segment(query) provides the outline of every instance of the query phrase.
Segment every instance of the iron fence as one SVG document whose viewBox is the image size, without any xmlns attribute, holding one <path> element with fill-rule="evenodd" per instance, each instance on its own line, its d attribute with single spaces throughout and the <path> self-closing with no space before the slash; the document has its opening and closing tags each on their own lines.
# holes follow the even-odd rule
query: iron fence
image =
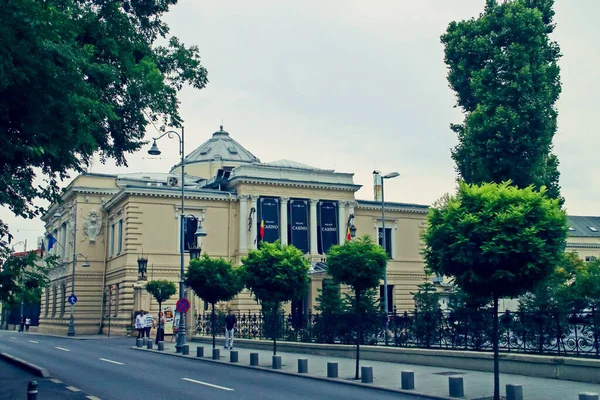
<svg viewBox="0 0 600 400">
<path fill-rule="evenodd" d="M 600 358 L 600 312 L 592 309 L 584 312 L 506 312 L 496 315 L 499 321 L 499 345 L 501 351 L 508 352 Z M 387 333 L 389 346 L 476 351 L 492 351 L 493 311 L 424 312 L 412 311 L 390 314 L 389 328 Z M 260 313 L 237 311 L 237 337 L 252 339 L 272 339 L 275 335 L 278 340 L 314 343 L 354 344 L 356 340 L 356 315 L 351 313 L 333 314 L 278 314 L 277 319 Z M 385 316 L 365 313 L 361 316 L 363 328 L 363 344 L 385 345 Z M 211 335 L 211 313 L 196 314 L 196 334 Z M 215 324 L 218 337 L 224 335 L 224 314 L 217 314 Z"/>
</svg>

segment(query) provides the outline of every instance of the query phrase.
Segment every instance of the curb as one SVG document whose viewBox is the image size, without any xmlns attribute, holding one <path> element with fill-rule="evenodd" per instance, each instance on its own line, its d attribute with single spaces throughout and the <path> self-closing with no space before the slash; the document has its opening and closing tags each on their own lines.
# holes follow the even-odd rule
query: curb
<svg viewBox="0 0 600 400">
<path fill-rule="evenodd" d="M 46 378 L 50 377 L 49 372 L 44 368 L 38 366 L 34 364 L 21 359 L 15 357 L 7 353 L 0 353 L 0 358 L 9 363 L 18 367 L 39 377 Z"/>
<path fill-rule="evenodd" d="M 300 378 L 322 381 L 360 387 L 375 390 L 410 395 L 416 398 L 440 400 L 456 400 L 454 398 L 443 396 L 422 393 L 409 390 L 398 389 L 372 385 L 373 384 L 365 384 L 358 382 L 349 381 L 338 378 L 331 378 L 301 374 L 273 369 L 259 366 L 257 367 L 217 360 L 213 360 L 209 358 L 197 358 L 185 355 L 174 353 L 169 353 L 152 349 L 152 350 L 134 346 L 130 349 L 165 355 L 193 360 L 198 361 L 225 365 L 248 369 L 256 370 L 278 374 L 292 376 Z M 470 400 L 465 397 L 464 400 Z"/>
</svg>

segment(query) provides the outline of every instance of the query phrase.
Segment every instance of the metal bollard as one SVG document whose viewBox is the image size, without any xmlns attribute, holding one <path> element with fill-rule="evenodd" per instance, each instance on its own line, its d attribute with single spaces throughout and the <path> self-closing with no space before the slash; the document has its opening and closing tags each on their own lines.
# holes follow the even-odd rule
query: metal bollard
<svg viewBox="0 0 600 400">
<path fill-rule="evenodd" d="M 449 377 L 449 396 L 452 397 L 464 397 L 464 392 L 463 377 L 451 377 L 453 376 Z"/>
<path fill-rule="evenodd" d="M 281 369 L 282 365 L 282 360 L 281 356 L 274 355 L 273 357 L 272 355 L 272 368 L 275 369 Z"/>
<path fill-rule="evenodd" d="M 38 391 L 38 385 L 37 381 L 29 381 L 27 388 L 27 400 L 35 400 L 37 399 Z"/>
<path fill-rule="evenodd" d="M 153 347 L 153 343 L 152 341 L 148 341 L 147 344 L 147 349 L 152 349 Z"/>
<path fill-rule="evenodd" d="M 250 353 L 250 365 L 253 366 L 258 366 L 259 364 L 259 353 Z"/>
<path fill-rule="evenodd" d="M 300 359 L 298 359 L 298 373 L 308 373 L 308 359 L 304 358 Z"/>
<path fill-rule="evenodd" d="M 330 378 L 338 378 L 338 363 L 336 362 L 327 362 L 327 377 Z"/>
<path fill-rule="evenodd" d="M 143 345 L 145 346 L 147 344 L 148 340 L 147 336 L 146 338 L 145 336 L 143 339 L 142 337 Z"/>
<path fill-rule="evenodd" d="M 361 379 L 362 383 L 373 383 L 373 368 L 368 366 L 364 366 L 362 367 L 361 368 Z"/>
<path fill-rule="evenodd" d="M 164 341 L 159 341 L 157 346 L 158 351 L 164 351 Z"/>
<path fill-rule="evenodd" d="M 522 385 L 517 385 L 507 384 L 506 387 L 506 399 L 509 400 L 523 400 L 523 389 Z"/>
<path fill-rule="evenodd" d="M 230 362 L 233 363 L 237 363 L 239 359 L 238 351 L 236 351 L 232 350 L 231 352 L 230 350 Z"/>
<path fill-rule="evenodd" d="M 405 390 L 413 390 L 415 389 L 414 376 L 414 371 L 401 371 L 401 388 Z"/>
<path fill-rule="evenodd" d="M 197 347 L 196 357 L 200 357 L 198 358 L 204 357 L 204 347 L 200 346 Z"/>
<path fill-rule="evenodd" d="M 220 360 L 220 350 L 221 349 L 213 348 L 212 353 L 212 359 L 215 360 Z"/>
<path fill-rule="evenodd" d="M 189 355 L 189 344 L 186 344 L 182 346 L 182 354 L 185 355 Z"/>
<path fill-rule="evenodd" d="M 137 338 L 136 341 L 136 347 L 141 348 L 143 345 L 143 339 L 139 338 Z"/>
<path fill-rule="evenodd" d="M 583 393 L 579 393 L 579 400 L 599 400 L 599 396 L 597 393 L 581 392 Z"/>
</svg>

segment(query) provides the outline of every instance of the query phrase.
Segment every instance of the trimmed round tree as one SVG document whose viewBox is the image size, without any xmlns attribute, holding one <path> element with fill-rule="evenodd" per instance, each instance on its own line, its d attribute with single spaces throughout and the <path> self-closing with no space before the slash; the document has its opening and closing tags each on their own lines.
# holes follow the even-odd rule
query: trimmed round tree
<svg viewBox="0 0 600 400">
<path fill-rule="evenodd" d="M 365 291 L 378 287 L 384 276 L 387 259 L 387 255 L 381 246 L 375 244 L 369 236 L 365 236 L 351 241 L 347 241 L 342 245 L 336 245 L 331 247 L 327 255 L 327 259 L 328 273 L 338 282 L 348 285 L 355 295 L 355 304 L 361 305 L 361 296 Z M 356 364 L 355 379 L 359 379 L 360 349 L 360 344 L 362 340 L 362 325 L 361 320 L 362 308 L 358 306 L 355 308 L 357 320 L 357 333 Z"/>
<path fill-rule="evenodd" d="M 154 280 L 147 283 L 146 288 L 147 292 L 151 294 L 159 304 L 159 312 L 157 334 L 157 342 L 159 339 L 164 337 L 164 327 L 162 324 L 162 319 L 159 317 L 162 312 L 162 303 L 170 299 L 177 291 L 175 283 L 171 281 L 167 280 Z"/>
<path fill-rule="evenodd" d="M 239 271 L 233 268 L 232 263 L 222 258 L 211 258 L 205 253 L 201 258 L 197 259 L 191 260 L 186 274 L 185 281 L 186 285 L 192 289 L 196 295 L 208 303 L 212 305 L 211 318 L 213 348 L 216 348 L 215 311 L 215 304 L 222 301 L 226 301 L 230 300 L 238 294 L 243 288 L 243 283 Z"/>
<path fill-rule="evenodd" d="M 278 241 L 274 243 L 261 242 L 260 249 L 250 251 L 247 257 L 242 259 L 245 286 L 254 294 L 257 301 L 272 314 L 271 317 L 274 322 L 273 343 L 273 353 L 275 356 L 277 348 L 276 343 L 278 332 L 278 311 L 281 304 L 285 302 L 300 298 L 306 294 L 309 282 L 308 273 L 310 266 L 302 251 L 291 245 L 283 246 Z"/>
<path fill-rule="evenodd" d="M 499 399 L 498 325 L 498 298 L 509 296 L 517 296 L 533 289 L 536 283 L 546 278 L 561 259 L 567 234 L 567 218 L 558 201 L 547 197 L 545 187 L 538 191 L 531 188 L 519 189 L 508 182 L 497 184 L 470 185 L 460 182 L 457 195 L 446 196 L 430 209 L 427 228 L 423 235 L 425 244 L 424 255 L 428 269 L 438 274 L 452 277 L 457 285 L 469 294 L 483 297 L 491 295 L 493 302 L 494 395 L 495 399 Z"/>
</svg>

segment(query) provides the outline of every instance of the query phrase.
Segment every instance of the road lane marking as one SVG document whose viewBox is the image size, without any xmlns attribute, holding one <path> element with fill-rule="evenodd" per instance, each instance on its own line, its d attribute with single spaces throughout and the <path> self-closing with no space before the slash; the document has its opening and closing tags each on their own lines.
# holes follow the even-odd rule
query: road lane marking
<svg viewBox="0 0 600 400">
<path fill-rule="evenodd" d="M 52 382 L 58 384 L 62 384 L 62 381 L 61 381 L 57 379 L 51 378 L 52 379 L 48 379 Z"/>
<path fill-rule="evenodd" d="M 95 396 L 86 396 L 87 399 L 92 400 L 101 400 L 101 399 Z"/>
<path fill-rule="evenodd" d="M 71 386 L 68 386 L 65 388 L 74 392 L 81 392 L 81 390 L 75 387 Z"/>
<path fill-rule="evenodd" d="M 34 343 L 38 344 L 40 342 L 32 340 L 28 340 L 28 342 Z"/>
<path fill-rule="evenodd" d="M 99 358 L 100 360 L 111 363 L 119 365 L 124 365 L 124 363 L 111 360 L 103 358 Z"/>
<path fill-rule="evenodd" d="M 17 340 L 17 338 L 15 337 L 9 337 L 12 339 Z"/>
<path fill-rule="evenodd" d="M 227 391 L 234 391 L 234 389 L 230 388 L 228 388 L 212 384 L 188 378 L 181 378 L 186 381 L 203 385 L 219 389 Z"/>
<path fill-rule="evenodd" d="M 63 351 L 70 352 L 70 350 L 65 348 L 59 347 L 55 347 L 55 348 Z"/>
</svg>

